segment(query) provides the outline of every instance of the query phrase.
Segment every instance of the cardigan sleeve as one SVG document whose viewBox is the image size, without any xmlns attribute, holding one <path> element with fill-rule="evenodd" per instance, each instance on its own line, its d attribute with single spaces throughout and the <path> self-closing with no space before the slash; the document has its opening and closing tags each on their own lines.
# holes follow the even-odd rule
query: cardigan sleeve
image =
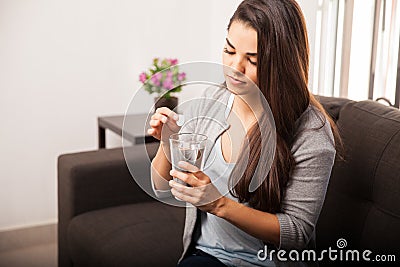
<svg viewBox="0 0 400 267">
<path fill-rule="evenodd" d="M 292 148 L 292 152 L 295 159 L 296 165 L 289 180 L 282 203 L 281 212 L 276 214 L 280 225 L 280 242 L 279 249 L 304 249 L 314 234 L 315 227 L 324 201 L 330 176 L 336 153 L 333 136 L 329 122 L 326 119 L 323 126 L 316 126 L 319 119 L 314 116 L 309 114 L 308 119 L 303 121 L 302 129 L 298 133 Z"/>
</svg>

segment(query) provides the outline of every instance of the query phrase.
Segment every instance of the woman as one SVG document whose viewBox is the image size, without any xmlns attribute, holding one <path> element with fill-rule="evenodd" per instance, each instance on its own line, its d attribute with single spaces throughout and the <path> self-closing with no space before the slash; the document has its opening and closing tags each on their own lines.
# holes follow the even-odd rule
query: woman
<svg viewBox="0 0 400 267">
<path fill-rule="evenodd" d="M 269 249 L 309 249 L 315 247 L 315 227 L 324 199 L 336 152 L 334 138 L 338 136 L 333 122 L 308 90 L 309 52 L 305 22 L 300 8 L 295 0 L 245 0 L 239 6 L 230 20 L 223 55 L 223 64 L 235 71 L 225 71 L 227 90 L 223 89 L 206 93 L 209 97 L 225 104 L 227 108 L 224 113 L 229 126 L 216 131 L 214 127 L 198 125 L 194 128 L 211 137 L 214 152 L 221 155 L 225 161 L 212 162 L 208 173 L 196 170 L 190 173 L 171 171 L 171 165 L 167 159 L 168 147 L 161 134 L 164 126 L 176 131 L 177 114 L 166 108 L 159 109 L 152 117 L 148 133 L 161 140 L 161 146 L 152 163 L 152 178 L 155 191 L 169 190 L 176 197 L 193 205 L 187 209 L 184 237 L 184 252 L 178 266 L 278 266 L 284 264 L 276 258 L 259 259 L 256 254 L 267 245 Z M 266 163 L 262 159 L 262 124 L 253 105 L 246 101 L 246 92 L 239 90 L 250 81 L 255 83 L 269 104 L 276 125 L 276 146 L 270 170 L 263 174 L 258 167 Z M 240 135 L 232 122 L 231 114 L 235 114 L 244 130 Z M 214 176 L 225 176 L 226 185 L 216 184 Z M 253 191 L 249 189 L 254 176 L 261 184 Z M 190 186 L 185 186 L 173 181 L 172 176 L 180 179 Z M 210 112 L 209 108 L 204 105 L 195 112 Z M 242 156 L 244 151 L 249 155 L 247 160 Z M 229 194 L 220 193 L 229 187 Z M 223 166 L 223 173 L 217 173 Z M 187 169 L 191 166 L 180 166 Z"/>
</svg>

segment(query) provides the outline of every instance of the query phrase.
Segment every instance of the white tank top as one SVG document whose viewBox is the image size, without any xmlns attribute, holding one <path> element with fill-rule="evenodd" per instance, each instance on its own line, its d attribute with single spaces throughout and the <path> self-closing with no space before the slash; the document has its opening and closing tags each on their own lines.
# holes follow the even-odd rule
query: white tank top
<svg viewBox="0 0 400 267">
<path fill-rule="evenodd" d="M 264 245 L 262 241 L 257 239 L 246 233 L 227 221 L 209 213 L 201 212 L 201 233 L 199 238 L 196 243 L 196 248 L 201 250 L 216 257 L 227 266 L 275 266 L 274 262 L 270 261 L 258 261 L 257 254 L 260 249 L 264 249 Z M 207 160 L 212 162 L 207 162 L 208 168 L 203 172 L 209 176 L 212 182 L 222 195 L 237 201 L 238 200 L 229 193 L 229 177 L 236 163 L 227 163 L 223 156 L 221 144 L 221 136 L 219 136 L 214 145 Z M 226 119 L 228 117 L 231 110 L 234 98 L 234 94 L 231 94 L 225 114 Z"/>
</svg>

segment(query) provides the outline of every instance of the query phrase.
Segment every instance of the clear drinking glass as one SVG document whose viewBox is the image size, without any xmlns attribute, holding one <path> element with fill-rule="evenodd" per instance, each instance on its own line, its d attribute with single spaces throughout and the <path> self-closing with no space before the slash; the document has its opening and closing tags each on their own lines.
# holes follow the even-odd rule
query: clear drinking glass
<svg viewBox="0 0 400 267">
<path fill-rule="evenodd" d="M 178 166 L 179 161 L 183 161 L 195 166 L 202 171 L 204 167 L 204 154 L 207 140 L 207 136 L 201 134 L 187 133 L 179 133 L 175 134 L 172 134 L 169 139 L 170 144 L 171 158 L 172 169 L 177 170 L 183 172 L 189 172 L 182 169 Z M 175 181 L 182 184 L 187 186 L 187 184 L 178 178 L 174 178 L 174 182 Z"/>
</svg>

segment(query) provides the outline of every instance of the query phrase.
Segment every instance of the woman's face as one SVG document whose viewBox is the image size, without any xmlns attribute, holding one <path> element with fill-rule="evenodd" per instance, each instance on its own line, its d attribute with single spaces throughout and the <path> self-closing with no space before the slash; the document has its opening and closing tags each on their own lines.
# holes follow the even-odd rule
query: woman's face
<svg viewBox="0 0 400 267">
<path fill-rule="evenodd" d="M 257 32 L 252 28 L 239 21 L 234 21 L 231 25 L 225 43 L 223 54 L 223 64 L 229 67 L 224 67 L 224 73 L 228 88 L 236 92 L 235 88 L 242 88 L 251 85 L 250 79 L 254 84 L 258 85 L 257 80 Z"/>
</svg>

